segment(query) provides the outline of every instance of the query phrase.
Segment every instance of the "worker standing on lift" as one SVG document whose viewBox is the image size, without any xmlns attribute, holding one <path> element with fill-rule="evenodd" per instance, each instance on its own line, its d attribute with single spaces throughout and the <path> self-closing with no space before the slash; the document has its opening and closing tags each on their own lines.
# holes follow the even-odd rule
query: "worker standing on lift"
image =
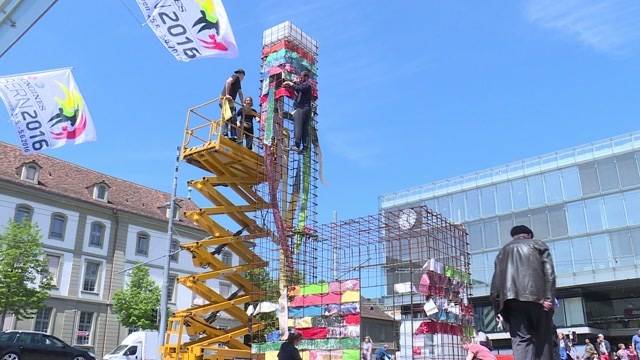
<svg viewBox="0 0 640 360">
<path fill-rule="evenodd" d="M 235 101 L 238 96 L 241 103 L 245 100 L 244 99 L 241 87 L 241 83 L 245 76 L 245 71 L 242 69 L 238 69 L 226 80 L 220 96 L 220 108 L 223 109 L 223 101 L 228 101 L 231 118 L 223 118 L 222 134 L 227 137 L 235 141 L 237 132 L 235 126 L 235 121 L 232 125 L 229 132 L 229 124 L 236 114 Z"/>
<path fill-rule="evenodd" d="M 250 151 L 252 148 L 254 133 L 253 120 L 259 116 L 257 112 L 253 107 L 253 102 L 252 98 L 248 96 L 244 99 L 243 103 L 243 107 L 238 110 L 235 115 L 237 119 L 237 126 L 239 130 L 238 135 L 238 143 L 242 144 L 244 138 L 245 145 Z"/>
<path fill-rule="evenodd" d="M 284 82 L 282 86 L 291 87 L 295 91 L 296 97 L 294 104 L 294 122 L 295 144 L 292 148 L 296 152 L 300 153 L 304 151 L 308 145 L 309 139 L 309 132 L 312 109 L 311 107 L 312 95 L 312 85 L 311 85 L 309 72 L 303 71 L 300 76 L 300 80 L 295 84 L 289 81 Z"/>
</svg>

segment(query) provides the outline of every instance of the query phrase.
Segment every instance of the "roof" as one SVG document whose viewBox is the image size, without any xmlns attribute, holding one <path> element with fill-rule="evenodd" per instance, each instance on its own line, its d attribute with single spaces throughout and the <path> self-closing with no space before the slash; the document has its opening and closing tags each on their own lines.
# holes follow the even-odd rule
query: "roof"
<svg viewBox="0 0 640 360">
<path fill-rule="evenodd" d="M 361 317 L 364 319 L 376 319 L 388 321 L 395 321 L 395 319 L 383 311 L 381 307 L 378 305 L 365 298 L 361 298 Z"/>
<path fill-rule="evenodd" d="M 24 155 L 18 147 L 0 141 L 0 161 L 3 165 L 0 169 L 0 180 L 5 180 L 21 186 L 68 197 L 103 207 L 125 211 L 161 220 L 166 221 L 166 207 L 170 200 L 170 194 L 92 170 L 51 156 L 40 154 Z M 41 167 L 36 184 L 21 180 L 21 165 L 34 162 Z M 93 199 L 93 185 L 103 183 L 109 186 L 107 202 Z M 177 199 L 177 203 L 182 210 L 196 210 L 197 206 L 192 201 L 185 199 Z M 176 223 L 183 225 L 198 228 L 188 220 L 181 217 Z"/>
</svg>

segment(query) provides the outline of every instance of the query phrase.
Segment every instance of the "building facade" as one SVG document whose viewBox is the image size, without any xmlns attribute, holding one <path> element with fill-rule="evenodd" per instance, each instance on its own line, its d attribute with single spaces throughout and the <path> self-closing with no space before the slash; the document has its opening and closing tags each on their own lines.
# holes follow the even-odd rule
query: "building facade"
<svg viewBox="0 0 640 360">
<path fill-rule="evenodd" d="M 164 262 L 162 256 L 166 247 L 169 194 L 84 168 L 46 155 L 23 155 L 18 148 L 0 142 L 0 232 L 9 221 L 30 221 L 39 227 L 44 248 L 55 285 L 50 297 L 34 318 L 17 321 L 9 316 L 5 321 L 2 329 L 37 330 L 55 335 L 70 344 L 91 348 L 100 358 L 112 349 L 127 335 L 129 330 L 122 327 L 113 312 L 111 300 L 114 292 L 126 285 L 129 271 L 135 264 L 147 262 L 152 278 L 161 285 Z M 177 252 L 172 255 L 171 267 L 170 306 L 177 309 L 185 308 L 202 300 L 194 297 L 188 289 L 176 285 L 175 278 L 196 272 L 188 252 Z M 190 200 L 179 199 L 173 240 L 174 248 L 179 250 L 179 243 L 190 242 L 204 238 L 205 234 L 182 217 L 181 210 L 191 210 L 197 208 Z M 235 290 L 230 283 L 219 281 L 211 286 L 227 296 Z M 232 263 L 239 261 L 231 252 L 225 251 L 221 255 L 221 260 Z M 221 316 L 218 321 L 221 326 L 232 326 L 227 317 Z"/>
<path fill-rule="evenodd" d="M 498 332 L 495 316 L 488 299 L 495 258 L 501 246 L 510 240 L 509 231 L 514 225 L 523 224 L 532 227 L 536 238 L 546 242 L 550 247 L 556 268 L 559 304 L 554 319 L 558 327 L 587 336 L 600 333 L 628 342 L 629 338 L 640 326 L 640 223 L 640 131 L 544 155 L 386 195 L 380 197 L 380 209 L 414 204 L 425 204 L 453 221 L 464 225 L 468 230 L 476 327 L 487 332 Z M 492 335 L 494 339 L 507 338 L 506 333 Z"/>
</svg>

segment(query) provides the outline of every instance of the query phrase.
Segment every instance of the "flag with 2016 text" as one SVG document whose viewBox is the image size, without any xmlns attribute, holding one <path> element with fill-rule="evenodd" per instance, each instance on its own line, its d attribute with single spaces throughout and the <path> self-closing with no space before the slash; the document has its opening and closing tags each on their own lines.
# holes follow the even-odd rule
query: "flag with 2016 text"
<svg viewBox="0 0 640 360">
<path fill-rule="evenodd" d="M 41 151 L 47 148 L 56 148 L 69 143 L 77 144 L 90 141 L 95 141 L 96 137 L 95 129 L 91 116 L 72 74 L 70 69 L 56 70 L 0 77 L 0 97 L 3 101 L 10 115 L 17 132 L 20 147 L 24 153 L 29 153 Z"/>
<path fill-rule="evenodd" d="M 203 57 L 236 57 L 238 53 L 237 47 L 230 23 L 223 5 L 222 0 L 136 0 L 144 15 L 147 23 L 164 46 L 180 61 L 188 61 Z"/>
</svg>

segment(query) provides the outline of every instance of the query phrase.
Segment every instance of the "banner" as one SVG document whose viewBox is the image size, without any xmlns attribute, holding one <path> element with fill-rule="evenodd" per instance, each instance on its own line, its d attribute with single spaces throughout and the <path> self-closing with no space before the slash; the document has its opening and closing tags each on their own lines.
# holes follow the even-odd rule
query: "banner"
<svg viewBox="0 0 640 360">
<path fill-rule="evenodd" d="M 95 141 L 96 137 L 92 119 L 77 86 L 70 69 L 62 69 L 28 74 L 0 77 L 0 95 L 10 115 L 18 134 L 20 146 L 25 154 L 40 151 L 48 148 L 57 148 L 69 143 L 77 144 L 90 141 Z"/>
<path fill-rule="evenodd" d="M 144 15 L 147 23 L 164 46 L 180 61 L 188 61 L 202 57 L 226 57 L 231 58 L 236 57 L 238 52 L 234 37 L 222 0 L 136 0 Z"/>
</svg>

